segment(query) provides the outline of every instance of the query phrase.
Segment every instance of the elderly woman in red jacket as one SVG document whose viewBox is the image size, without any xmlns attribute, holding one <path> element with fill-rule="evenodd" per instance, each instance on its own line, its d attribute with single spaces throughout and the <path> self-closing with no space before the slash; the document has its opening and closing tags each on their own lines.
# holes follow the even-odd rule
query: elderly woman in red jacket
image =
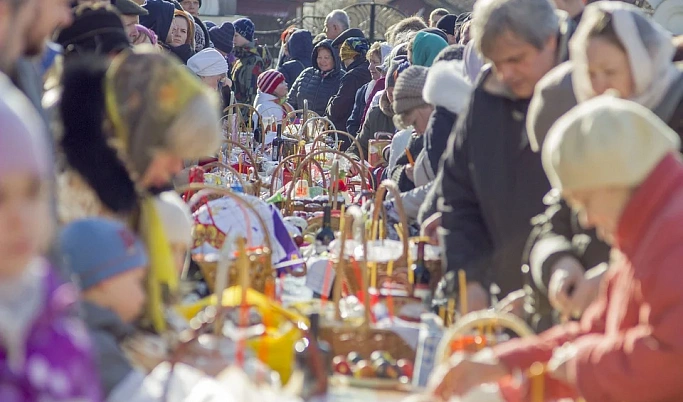
<svg viewBox="0 0 683 402">
<path fill-rule="evenodd" d="M 588 402 L 666 402 L 683 401 L 683 293 L 680 288 L 683 278 L 683 164 L 678 153 L 680 142 L 678 135 L 646 108 L 635 103 L 603 95 L 583 103 L 570 111 L 553 126 L 543 147 L 543 166 L 553 186 L 560 190 L 571 206 L 579 211 L 583 225 L 597 228 L 599 235 L 613 246 L 610 270 L 605 275 L 599 295 L 580 320 L 555 327 L 536 337 L 515 340 L 495 346 L 487 359 L 482 355 L 467 358 L 440 371 L 446 375 L 435 379 L 434 393 L 441 398 L 464 394 L 480 384 L 498 381 L 507 375 L 526 370 L 535 362 L 547 363 L 546 400 L 582 397 Z"/>
</svg>

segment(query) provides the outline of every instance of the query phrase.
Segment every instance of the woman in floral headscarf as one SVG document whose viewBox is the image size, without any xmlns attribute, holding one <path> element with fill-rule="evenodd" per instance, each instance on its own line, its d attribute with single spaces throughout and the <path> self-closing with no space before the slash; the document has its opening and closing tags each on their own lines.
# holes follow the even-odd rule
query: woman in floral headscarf
<svg viewBox="0 0 683 402">
<path fill-rule="evenodd" d="M 64 136 L 61 144 L 69 166 L 59 177 L 59 216 L 62 223 L 91 216 L 106 216 L 126 222 L 145 240 L 150 258 L 150 284 L 151 322 L 157 331 L 166 328 L 160 302 L 163 285 L 173 290 L 177 284 L 170 249 L 155 209 L 153 195 L 168 187 L 172 178 L 185 167 L 183 161 L 215 155 L 221 142 L 217 95 L 204 86 L 188 69 L 167 55 L 138 47 L 137 51 L 122 53 L 108 67 L 97 60 L 81 59 L 65 67 L 63 97 L 60 110 L 64 128 Z"/>
<path fill-rule="evenodd" d="M 331 98 L 327 110 L 327 115 L 338 130 L 346 130 L 347 122 L 351 114 L 355 101 L 356 92 L 364 85 L 371 81 L 372 77 L 369 70 L 369 62 L 366 57 L 369 47 L 368 41 L 363 38 L 353 37 L 345 40 L 340 49 L 340 57 L 346 69 L 346 73 L 341 80 L 339 90 L 336 95 Z M 346 150 L 350 144 L 350 139 L 344 137 L 345 144 L 341 147 Z"/>
</svg>

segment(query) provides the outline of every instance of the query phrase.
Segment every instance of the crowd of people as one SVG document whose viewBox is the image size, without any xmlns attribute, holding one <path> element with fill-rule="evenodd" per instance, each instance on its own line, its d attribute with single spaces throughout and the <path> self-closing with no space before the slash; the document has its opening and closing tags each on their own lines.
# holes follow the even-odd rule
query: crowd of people
<svg viewBox="0 0 683 402">
<path fill-rule="evenodd" d="M 257 42 L 254 23 L 246 17 L 218 25 L 200 20 L 201 0 L 0 0 L 0 260 L 0 401 L 82 401 L 123 400 L 138 393 L 147 372 L 169 356 L 136 358 L 122 347 L 139 329 L 162 334 L 172 322 L 163 308 L 177 284 L 192 245 L 190 209 L 174 190 L 173 182 L 199 161 L 216 156 L 222 140 L 221 114 L 228 105 L 250 104 L 264 120 L 279 123 L 305 106 L 351 136 L 341 138 L 340 151 L 369 168 L 368 182 L 395 181 L 401 197 L 385 199 L 389 237 L 399 238 L 390 220 L 398 221 L 398 199 L 408 217 L 410 235 L 424 234 L 442 249 L 444 276 L 436 292 L 449 296 L 466 291 L 469 311 L 484 310 L 502 300 L 514 300 L 515 313 L 527 320 L 539 336 L 505 342 L 483 352 L 448 362 L 434 373 L 429 389 L 443 401 L 526 369 L 536 362 L 547 363 L 546 400 L 583 397 L 586 401 L 681 401 L 683 392 L 679 374 L 683 368 L 681 273 L 675 266 L 682 255 L 683 163 L 680 156 L 683 114 L 683 42 L 663 28 L 637 7 L 620 1 L 546 0 L 477 0 L 472 12 L 457 15 L 438 8 L 427 19 L 408 17 L 386 30 L 383 41 L 371 43 L 341 9 L 328 14 L 323 33 L 288 26 L 277 58 Z M 391 139 L 378 162 L 369 163 L 370 145 L 377 138 Z M 466 289 L 459 289 L 458 271 L 466 272 Z"/>
</svg>

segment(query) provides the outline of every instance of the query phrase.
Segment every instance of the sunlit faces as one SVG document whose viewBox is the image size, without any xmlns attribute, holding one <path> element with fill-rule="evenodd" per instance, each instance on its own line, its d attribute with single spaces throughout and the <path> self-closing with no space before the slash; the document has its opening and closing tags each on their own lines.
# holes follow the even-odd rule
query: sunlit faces
<svg viewBox="0 0 683 402">
<path fill-rule="evenodd" d="M 155 152 L 155 154 L 149 166 L 142 177 L 141 184 L 144 188 L 159 188 L 165 186 L 171 182 L 172 178 L 184 168 L 183 160 L 168 151 L 160 150 Z"/>
<path fill-rule="evenodd" d="M 377 80 L 381 78 L 381 74 L 378 69 L 379 66 L 380 68 L 382 63 L 381 61 L 377 54 L 373 54 L 369 59 L 369 66 L 368 68 L 371 74 L 372 80 Z"/>
<path fill-rule="evenodd" d="M 588 71 L 592 87 L 596 95 L 600 95 L 609 89 L 613 89 L 618 91 L 621 97 L 626 99 L 632 96 L 634 91 L 634 84 L 629 60 L 627 55 L 623 49 L 606 39 L 599 37 L 594 37 L 588 41 L 586 52 L 588 64 Z"/>
<path fill-rule="evenodd" d="M 616 234 L 620 217 L 632 194 L 632 190 L 628 188 L 604 188 L 603 189 L 572 191 L 566 191 L 563 195 L 572 209 L 578 212 L 581 225 L 587 229 L 595 228 L 600 238 L 609 243 L 612 243 Z"/>
<path fill-rule="evenodd" d="M 184 0 L 180 2 L 183 9 L 189 13 L 194 16 L 199 16 L 199 9 L 200 7 L 199 0 Z"/>
<path fill-rule="evenodd" d="M 283 98 L 287 96 L 288 92 L 288 87 L 287 83 L 284 81 L 278 85 L 272 94 L 279 98 Z"/>
<path fill-rule="evenodd" d="M 543 48 L 539 50 L 510 31 L 506 31 L 498 37 L 490 50 L 490 54 L 484 55 L 492 62 L 497 78 L 518 98 L 527 99 L 531 97 L 536 83 L 555 65 L 555 53 L 557 45 L 557 39 L 553 36 L 549 37 Z"/>
<path fill-rule="evenodd" d="M 183 45 L 187 43 L 188 36 L 189 32 L 189 22 L 185 17 L 176 16 L 173 21 L 169 34 L 167 42 L 169 45 L 175 47 Z"/>
<path fill-rule="evenodd" d="M 245 38 L 241 35 L 239 33 L 235 32 L 234 36 L 233 45 L 236 47 L 243 47 L 249 44 L 251 42 Z"/>
<path fill-rule="evenodd" d="M 85 290 L 84 295 L 85 299 L 96 303 L 115 312 L 121 319 L 124 323 L 130 323 L 136 320 L 142 314 L 146 298 L 145 285 L 146 267 L 139 267 L 127 271 L 103 281 L 89 289 Z"/>
<path fill-rule="evenodd" d="M 28 173 L 4 174 L 0 182 L 0 257 L 0 278 L 10 278 L 21 273 L 30 261 L 44 251 L 52 232 L 48 190 L 48 184 Z"/>
<path fill-rule="evenodd" d="M 331 71 L 335 66 L 335 62 L 332 54 L 330 50 L 326 48 L 319 48 L 317 54 L 317 64 L 321 71 L 326 72 Z"/>
<path fill-rule="evenodd" d="M 343 31 L 342 28 L 339 23 L 332 19 L 327 19 L 325 27 L 325 34 L 326 32 L 327 39 L 333 40 L 337 38 Z"/>
<path fill-rule="evenodd" d="M 137 30 L 136 25 L 139 24 L 139 16 L 135 15 L 122 15 L 121 18 L 123 24 L 130 43 L 134 43 L 140 34 Z"/>
</svg>

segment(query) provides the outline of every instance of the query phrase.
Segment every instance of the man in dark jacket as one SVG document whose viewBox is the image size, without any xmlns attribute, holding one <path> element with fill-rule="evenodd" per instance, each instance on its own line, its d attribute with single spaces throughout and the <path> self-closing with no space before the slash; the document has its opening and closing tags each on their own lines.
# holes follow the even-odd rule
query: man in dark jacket
<svg viewBox="0 0 683 402">
<path fill-rule="evenodd" d="M 346 130 L 346 124 L 350 116 L 354 106 L 356 93 L 362 86 L 370 81 L 372 77 L 368 69 L 369 63 L 366 58 L 367 51 L 369 50 L 369 45 L 366 39 L 353 37 L 346 40 L 340 49 L 340 57 L 345 66 L 347 72 L 342 79 L 337 94 L 331 98 L 327 108 L 327 116 L 334 124 L 337 129 L 342 130 Z M 344 143 L 341 150 L 346 150 L 350 144 L 350 139 L 344 136 Z"/>
<path fill-rule="evenodd" d="M 313 39 L 309 30 L 297 30 L 291 34 L 286 44 L 286 48 L 289 60 L 277 69 L 284 75 L 289 88 L 292 88 L 294 83 L 304 69 L 312 66 L 311 59 L 313 48 Z"/>
<path fill-rule="evenodd" d="M 451 273 L 462 269 L 466 272 L 468 284 L 468 307 L 471 311 L 486 308 L 490 302 L 487 290 L 495 283 L 503 296 L 522 287 L 522 254 L 531 229 L 530 219 L 543 211 L 543 197 L 550 189 L 539 155 L 531 150 L 524 131 L 527 108 L 535 86 L 544 74 L 566 57 L 566 24 L 547 0 L 483 0 L 476 3 L 473 22 L 474 40 L 480 51 L 496 67 L 483 70 L 475 86 L 467 111 L 458 121 L 449 141 L 439 192 L 439 210 L 443 213 L 440 232 L 446 268 Z M 457 287 L 457 280 L 449 274 L 451 290 Z"/>
<path fill-rule="evenodd" d="M 312 66 L 304 70 L 295 81 L 288 95 L 288 103 L 296 110 L 303 109 L 304 104 L 304 100 L 307 100 L 309 109 L 322 116 L 325 115 L 327 106 L 331 97 L 335 95 L 339 88 L 340 82 L 344 74 L 341 68 L 341 64 L 338 53 L 332 48 L 330 40 L 324 40 L 315 46 L 311 58 Z"/>
</svg>

